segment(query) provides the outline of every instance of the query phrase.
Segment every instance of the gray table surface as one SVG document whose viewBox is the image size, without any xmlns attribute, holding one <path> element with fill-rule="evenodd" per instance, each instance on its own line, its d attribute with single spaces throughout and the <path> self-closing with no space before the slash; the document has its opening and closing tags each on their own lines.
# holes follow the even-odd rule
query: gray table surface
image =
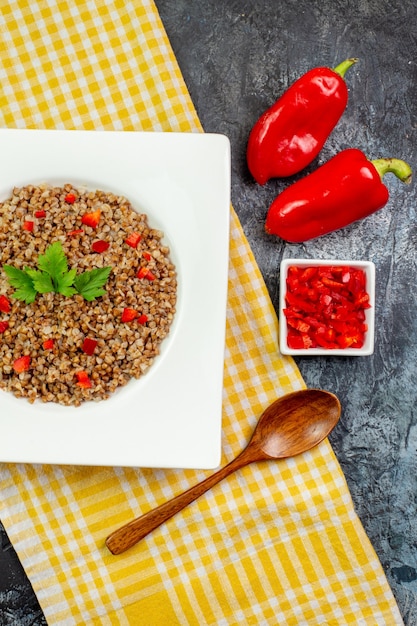
<svg viewBox="0 0 417 626">
<path fill-rule="evenodd" d="M 333 66 L 348 57 L 359 57 L 359 63 L 348 71 L 349 103 L 345 113 L 316 161 L 303 175 L 342 149 L 355 146 L 372 158 L 395 157 L 408 161 L 414 170 L 417 160 L 417 14 L 414 0 L 288 0 L 282 3 L 275 0 L 155 0 L 204 130 L 229 136 L 232 150 L 232 201 L 261 270 L 274 305 L 278 306 L 279 265 L 282 257 L 368 259 L 376 264 L 376 349 L 373 357 L 308 357 L 295 359 L 307 385 L 334 391 L 340 398 L 344 412 L 330 440 L 346 477 L 357 512 L 381 562 L 406 625 L 417 626 L 417 413 L 416 409 L 417 367 L 416 280 L 416 185 L 406 187 L 390 174 L 384 180 L 391 193 L 388 206 L 369 218 L 330 235 L 301 245 L 287 244 L 264 234 L 265 213 L 272 200 L 290 181 L 274 180 L 261 187 L 253 183 L 246 166 L 245 153 L 248 134 L 257 117 L 298 77 L 313 66 Z M 0 533 L 0 624 L 41 626 L 46 623 L 4 532 Z"/>
</svg>

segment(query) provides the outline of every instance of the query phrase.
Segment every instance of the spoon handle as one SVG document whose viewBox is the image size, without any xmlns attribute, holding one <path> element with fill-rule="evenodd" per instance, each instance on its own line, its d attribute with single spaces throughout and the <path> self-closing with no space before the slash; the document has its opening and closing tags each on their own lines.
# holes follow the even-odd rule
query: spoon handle
<svg viewBox="0 0 417 626">
<path fill-rule="evenodd" d="M 137 543 L 147 535 L 184 508 L 223 479 L 238 469 L 251 462 L 251 459 L 242 453 L 224 467 L 179 495 L 121 527 L 109 535 L 106 540 L 106 545 L 112 554 L 116 555 L 125 551 Z"/>
</svg>

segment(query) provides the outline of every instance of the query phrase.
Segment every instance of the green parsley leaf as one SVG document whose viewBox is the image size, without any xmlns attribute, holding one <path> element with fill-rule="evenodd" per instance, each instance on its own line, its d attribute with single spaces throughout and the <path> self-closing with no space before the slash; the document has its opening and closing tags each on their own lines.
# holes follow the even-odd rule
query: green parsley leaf
<svg viewBox="0 0 417 626">
<path fill-rule="evenodd" d="M 77 293 L 77 289 L 72 286 L 74 282 L 76 275 L 76 269 L 73 269 L 68 272 L 60 276 L 56 280 L 56 284 L 57 292 L 68 297 L 73 295 Z"/>
<path fill-rule="evenodd" d="M 11 295 L 16 299 L 21 300 L 29 304 L 35 301 L 37 292 L 30 277 L 24 271 L 9 265 L 4 265 L 3 268 L 8 278 L 10 285 L 14 287 L 16 291 Z"/>
<path fill-rule="evenodd" d="M 80 274 L 75 278 L 74 283 L 76 289 L 86 300 L 90 301 L 106 293 L 106 292 L 102 287 L 106 282 L 110 274 L 112 267 L 105 267 L 103 268 L 97 268 Z"/>
<path fill-rule="evenodd" d="M 38 257 L 38 265 L 39 269 L 49 274 L 54 282 L 58 280 L 60 276 L 68 271 L 68 265 L 66 257 L 60 241 L 56 241 L 45 250 L 45 254 Z"/>
<path fill-rule="evenodd" d="M 54 286 L 51 277 L 48 273 L 39 271 L 40 270 L 34 270 L 25 266 L 25 273 L 29 276 L 32 281 L 34 289 L 39 293 L 46 293 L 54 291 Z"/>
<path fill-rule="evenodd" d="M 21 270 L 8 265 L 3 266 L 9 282 L 16 290 L 13 295 L 14 298 L 24 301 L 28 304 L 34 302 L 37 293 L 45 293 L 52 292 L 59 293 L 67 297 L 80 293 L 86 300 L 91 301 L 107 292 L 102 288 L 106 282 L 111 271 L 112 267 L 98 268 L 83 273 L 77 276 L 76 269 L 68 270 L 68 263 L 60 240 L 47 247 L 44 254 L 38 257 L 38 270 L 27 267 Z"/>
</svg>

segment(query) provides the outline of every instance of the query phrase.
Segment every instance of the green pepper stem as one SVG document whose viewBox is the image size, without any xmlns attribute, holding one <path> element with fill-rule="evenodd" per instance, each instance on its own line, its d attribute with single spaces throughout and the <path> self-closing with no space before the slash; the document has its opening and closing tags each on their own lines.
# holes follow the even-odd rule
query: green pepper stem
<svg viewBox="0 0 417 626">
<path fill-rule="evenodd" d="M 412 170 L 410 166 L 404 161 L 399 159 L 393 158 L 383 158 L 370 161 L 374 166 L 378 172 L 382 179 L 386 173 L 392 173 L 403 182 L 410 185 L 412 178 Z"/>
<path fill-rule="evenodd" d="M 353 65 L 358 62 L 359 58 L 349 58 L 344 61 L 336 66 L 333 70 L 334 72 L 338 74 L 343 78 L 347 70 Z"/>
</svg>

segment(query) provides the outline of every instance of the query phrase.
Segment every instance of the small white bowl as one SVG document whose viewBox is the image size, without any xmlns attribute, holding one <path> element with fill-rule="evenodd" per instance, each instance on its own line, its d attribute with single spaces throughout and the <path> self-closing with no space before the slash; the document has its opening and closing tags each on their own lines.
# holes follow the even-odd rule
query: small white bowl
<svg viewBox="0 0 417 626">
<path fill-rule="evenodd" d="M 280 269 L 280 289 L 279 312 L 279 336 L 280 350 L 282 354 L 300 356 L 315 356 L 319 355 L 330 356 L 338 355 L 345 356 L 367 356 L 373 354 L 374 348 L 375 314 L 375 264 L 369 261 L 336 260 L 300 259 L 286 259 L 281 262 Z M 289 266 L 305 267 L 320 266 L 348 266 L 361 269 L 365 272 L 366 278 L 366 290 L 369 295 L 369 302 L 371 307 L 365 310 L 365 321 L 368 327 L 365 336 L 364 345 L 360 348 L 337 348 L 331 349 L 319 348 L 296 349 L 288 347 L 287 340 L 288 329 L 286 317 L 283 310 L 286 306 L 285 299 L 287 287 L 286 282 Z"/>
</svg>

